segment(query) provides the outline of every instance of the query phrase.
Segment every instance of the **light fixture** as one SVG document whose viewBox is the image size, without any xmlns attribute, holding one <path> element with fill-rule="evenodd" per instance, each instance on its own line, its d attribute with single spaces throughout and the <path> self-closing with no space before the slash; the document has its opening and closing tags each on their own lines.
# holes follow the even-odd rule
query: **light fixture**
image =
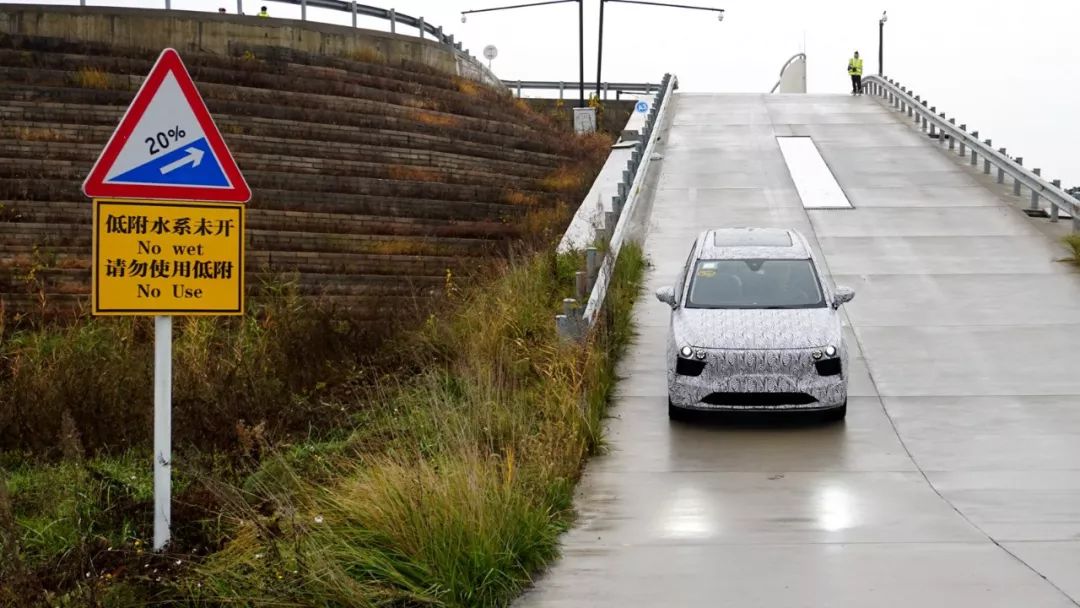
<svg viewBox="0 0 1080 608">
<path fill-rule="evenodd" d="M 684 358 L 690 358 L 694 355 L 692 349 L 688 346 L 684 346 L 680 351 L 680 355 Z"/>
<path fill-rule="evenodd" d="M 835 346 L 830 345 L 825 348 L 825 355 L 829 357 L 833 357 L 837 354 L 837 350 Z"/>
<path fill-rule="evenodd" d="M 466 23 L 466 17 L 463 13 L 461 16 L 461 21 L 462 23 Z"/>
<path fill-rule="evenodd" d="M 887 22 L 887 11 L 883 11 L 880 21 L 880 23 L 884 23 Z"/>
</svg>

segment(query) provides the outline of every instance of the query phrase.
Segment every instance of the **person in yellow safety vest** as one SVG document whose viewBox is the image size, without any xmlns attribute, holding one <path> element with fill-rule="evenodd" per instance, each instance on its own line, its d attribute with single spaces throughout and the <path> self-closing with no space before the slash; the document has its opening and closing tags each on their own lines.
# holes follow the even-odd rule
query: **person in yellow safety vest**
<svg viewBox="0 0 1080 608">
<path fill-rule="evenodd" d="M 258 14 L 259 17 L 268 18 L 269 14 L 266 6 L 262 6 L 260 11 Z"/>
<path fill-rule="evenodd" d="M 862 83 L 863 61 L 860 57 L 858 51 L 855 51 L 853 57 L 849 59 L 848 68 L 848 74 L 850 75 L 852 83 L 852 95 L 862 95 Z"/>
</svg>

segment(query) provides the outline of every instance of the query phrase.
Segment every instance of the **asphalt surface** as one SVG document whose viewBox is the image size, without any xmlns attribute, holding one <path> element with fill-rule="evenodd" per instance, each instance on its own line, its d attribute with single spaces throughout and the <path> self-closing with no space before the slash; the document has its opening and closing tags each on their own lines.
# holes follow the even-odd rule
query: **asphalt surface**
<svg viewBox="0 0 1080 608">
<path fill-rule="evenodd" d="M 867 96 L 677 95 L 671 125 L 661 141 L 646 250 L 654 265 L 635 313 L 640 334 L 625 359 L 608 430 L 609 452 L 590 461 L 578 491 L 579 522 L 564 538 L 563 555 L 517 606 L 929 607 L 1066 607 L 1080 603 L 1080 380 L 1073 361 L 1080 341 L 1080 273 L 1058 260 L 1065 252 L 1019 209 L 1023 203 L 910 126 L 910 122 Z M 810 420 L 742 425 L 710 419 L 675 424 L 667 420 L 664 347 L 669 311 L 651 292 L 673 281 L 695 235 L 706 227 L 749 226 L 796 227 L 821 251 L 835 283 L 855 288 L 857 296 L 846 308 L 851 366 L 849 413 L 845 424 L 820 424 Z M 855 209 L 804 211 L 775 141 L 777 135 L 811 135 Z"/>
</svg>

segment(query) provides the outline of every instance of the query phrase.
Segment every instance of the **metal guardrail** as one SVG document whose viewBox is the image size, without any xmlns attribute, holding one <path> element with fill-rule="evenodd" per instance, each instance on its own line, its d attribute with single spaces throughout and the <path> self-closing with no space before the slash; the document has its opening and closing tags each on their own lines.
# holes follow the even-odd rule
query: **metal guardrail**
<svg viewBox="0 0 1080 608">
<path fill-rule="evenodd" d="M 788 67 L 794 62 L 800 59 L 806 60 L 806 56 L 804 52 L 800 52 L 791 57 L 785 62 L 780 71 L 778 79 L 770 91 L 769 94 L 775 93 L 782 83 L 784 74 Z"/>
<path fill-rule="evenodd" d="M 1044 198 L 1051 208 L 1047 215 L 1051 222 L 1057 222 L 1063 209 L 1072 217 L 1072 229 L 1080 232 L 1080 201 L 1061 188 L 1061 180 L 1048 181 L 1042 178 L 1040 168 L 1030 170 L 1022 165 L 1022 157 L 1009 157 L 1006 148 L 993 148 L 991 139 L 980 140 L 979 131 L 968 131 L 966 124 L 957 125 L 955 117 L 947 119 L 945 113 L 938 113 L 936 106 L 929 106 L 928 102 L 891 79 L 873 75 L 865 78 L 864 85 L 869 92 L 880 97 L 897 110 L 904 113 L 932 137 L 937 139 L 952 150 L 959 146 L 959 155 L 966 156 L 970 150 L 970 164 L 977 167 L 980 156 L 983 161 L 983 174 L 991 174 L 991 167 L 997 168 L 997 183 L 1004 184 L 1007 176 L 1012 180 L 1014 195 L 1020 196 L 1023 187 L 1030 191 L 1029 215 L 1037 215 L 1042 209 L 1040 202 Z"/>
<path fill-rule="evenodd" d="M 563 313 L 556 315 L 556 326 L 560 335 L 569 339 L 583 339 L 594 324 L 602 307 L 620 250 L 629 230 L 627 224 L 638 202 L 641 187 L 646 175 L 656 141 L 655 130 L 661 125 L 669 107 L 668 101 L 677 85 L 677 80 L 672 74 L 665 74 L 655 100 L 650 109 L 640 133 L 640 138 L 635 143 L 615 195 L 612 199 L 612 211 L 604 212 L 604 226 L 599 233 L 599 238 L 606 246 L 606 252 L 601 260 L 598 247 L 586 248 L 586 268 L 576 273 L 576 298 L 563 299 Z M 588 296 L 583 309 L 577 303 Z"/>
<path fill-rule="evenodd" d="M 522 90 L 558 90 L 562 99 L 564 89 L 577 90 L 581 87 L 579 81 L 535 81 L 513 80 L 503 79 L 503 84 L 509 89 L 515 90 L 517 97 L 521 97 Z M 615 90 L 617 98 L 621 93 L 639 93 L 650 94 L 661 90 L 662 85 L 653 83 L 613 82 L 604 82 L 599 85 L 603 93 L 603 98 L 607 100 L 609 90 Z M 597 82 L 584 82 L 585 89 L 592 90 L 597 89 Z"/>
<path fill-rule="evenodd" d="M 260 5 L 287 4 L 301 7 L 301 21 L 307 21 L 307 7 L 313 7 L 352 13 L 352 27 L 357 27 L 357 18 L 361 16 L 389 20 L 391 33 L 397 33 L 398 24 L 416 28 L 421 39 L 425 38 L 426 33 L 436 41 L 451 46 L 460 51 L 462 47 L 461 42 L 454 42 L 454 36 L 445 34 L 441 26 L 435 26 L 426 22 L 423 17 L 414 17 L 388 9 L 359 4 L 348 0 L 259 0 Z M 236 0 L 237 14 L 243 14 L 243 0 Z M 166 10 L 172 10 L 172 0 L 161 0 Z M 87 6 L 87 0 L 79 0 L 79 6 Z M 98 2 L 93 6 L 108 6 Z M 229 0 L 222 0 L 223 4 Z"/>
</svg>

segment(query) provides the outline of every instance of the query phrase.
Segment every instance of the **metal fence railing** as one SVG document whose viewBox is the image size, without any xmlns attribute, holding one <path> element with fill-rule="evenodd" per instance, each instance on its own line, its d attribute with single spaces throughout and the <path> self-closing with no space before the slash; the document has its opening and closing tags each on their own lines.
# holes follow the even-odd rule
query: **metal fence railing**
<svg viewBox="0 0 1080 608">
<path fill-rule="evenodd" d="M 1049 181 L 1043 179 L 1039 168 L 1029 169 L 1023 165 L 1023 157 L 1009 157 L 1006 147 L 994 148 L 990 138 L 981 141 L 979 131 L 968 131 L 966 124 L 956 125 L 956 118 L 947 118 L 945 113 L 938 113 L 936 106 L 929 106 L 928 102 L 893 80 L 878 76 L 867 76 L 864 82 L 867 91 L 879 97 L 897 111 L 903 113 L 932 138 L 936 138 L 943 146 L 947 145 L 949 150 L 962 156 L 970 156 L 970 166 L 977 167 L 982 158 L 983 174 L 991 174 L 992 168 L 997 170 L 996 182 L 1002 185 L 1011 180 L 1013 195 L 1020 197 L 1025 189 L 1030 196 L 1026 212 L 1031 216 L 1048 217 L 1051 222 L 1057 222 L 1064 213 L 1072 218 L 1072 229 L 1080 232 L 1080 200 L 1061 188 L 1061 182 L 1057 179 Z M 1049 207 L 1044 209 L 1043 202 Z"/>
<path fill-rule="evenodd" d="M 435 41 L 452 47 L 460 51 L 462 47 L 461 43 L 454 40 L 454 36 L 444 32 L 442 27 L 427 23 L 423 17 L 413 17 L 394 10 L 359 4 L 349 0 L 259 0 L 260 5 L 286 4 L 301 7 L 301 21 L 307 21 L 307 11 L 308 7 L 327 9 L 352 14 L 352 27 L 357 27 L 358 17 L 370 17 L 388 21 L 391 33 L 398 33 L 398 26 L 415 28 L 419 37 L 423 39 L 429 36 Z M 165 10 L 173 10 L 173 0 L 158 0 Z M 236 14 L 243 14 L 243 0 L 235 0 Z M 105 2 L 95 1 L 92 6 L 108 6 L 107 0 Z M 88 6 L 87 0 L 79 0 L 79 6 Z M 231 0 L 222 0 L 223 4 Z"/>
<path fill-rule="evenodd" d="M 536 90 L 559 91 L 559 98 L 563 98 L 563 92 L 568 89 L 574 91 L 579 90 L 580 85 L 578 81 L 538 81 L 512 80 L 504 79 L 502 81 L 506 88 L 515 91 L 517 97 L 522 97 L 522 90 Z M 623 94 L 651 94 L 661 90 L 661 85 L 657 83 L 611 82 L 602 82 L 599 87 L 602 92 L 602 99 L 608 99 L 609 91 L 615 91 L 617 100 Z M 598 87 L 594 81 L 584 83 L 585 90 L 594 90 Z"/>
<path fill-rule="evenodd" d="M 662 80 L 656 98 L 647 115 L 638 139 L 635 143 L 615 195 L 612 200 L 612 211 L 604 212 L 604 226 L 598 233 L 598 239 L 602 241 L 605 251 L 602 257 L 597 247 L 586 248 L 585 269 L 576 273 L 576 298 L 568 298 L 563 301 L 563 312 L 556 316 L 556 327 L 563 337 L 580 339 L 586 335 L 595 323 L 602 307 L 620 250 L 629 233 L 628 223 L 640 198 L 640 191 L 646 175 L 654 146 L 658 138 L 656 131 L 662 124 L 670 106 L 670 99 L 678 81 L 672 74 L 666 74 Z M 583 308 L 578 305 L 581 300 L 586 300 Z"/>
</svg>

